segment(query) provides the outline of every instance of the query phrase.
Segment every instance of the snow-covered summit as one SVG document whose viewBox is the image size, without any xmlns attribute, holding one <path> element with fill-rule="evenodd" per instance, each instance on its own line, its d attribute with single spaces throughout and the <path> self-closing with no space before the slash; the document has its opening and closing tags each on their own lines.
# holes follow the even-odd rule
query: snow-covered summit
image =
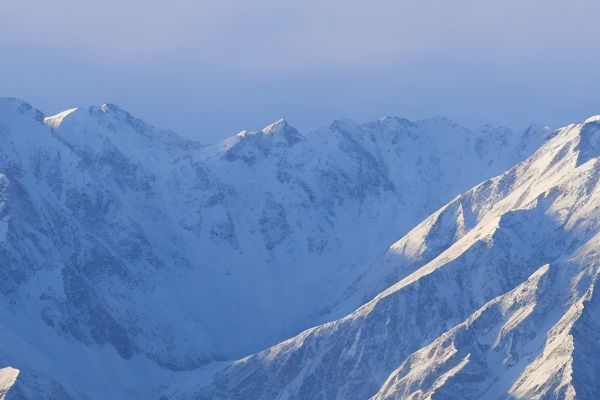
<svg viewBox="0 0 600 400">
<path fill-rule="evenodd" d="M 53 128 L 58 128 L 62 122 L 64 118 L 65 118 L 70 114 L 77 110 L 77 108 L 72 108 L 59 113 L 52 116 L 46 117 L 44 119 L 44 123 L 49 126 Z"/>
<path fill-rule="evenodd" d="M 276 134 L 282 132 L 283 132 L 289 129 L 293 129 L 287 122 L 285 119 L 281 118 L 262 129 L 263 134 Z"/>
<path fill-rule="evenodd" d="M 296 129 L 289 125 L 284 119 L 280 119 L 257 132 L 244 130 L 235 136 L 226 140 L 221 143 L 220 148 L 224 149 L 223 158 L 230 161 L 241 160 L 247 164 L 253 165 L 265 158 L 270 156 L 273 152 L 280 153 L 286 149 L 304 140 L 304 136 Z"/>
</svg>

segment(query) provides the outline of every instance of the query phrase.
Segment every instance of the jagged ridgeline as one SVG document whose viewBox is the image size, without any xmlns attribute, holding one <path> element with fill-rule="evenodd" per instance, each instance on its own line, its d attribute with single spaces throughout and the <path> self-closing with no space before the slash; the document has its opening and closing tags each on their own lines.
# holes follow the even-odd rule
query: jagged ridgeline
<svg viewBox="0 0 600 400">
<path fill-rule="evenodd" d="M 588 255 L 582 246 L 594 234 L 593 214 L 584 225 L 576 210 L 593 208 L 597 121 L 561 129 L 547 142 L 548 130 L 532 127 L 521 133 L 487 126 L 469 131 L 442 117 L 414 122 L 392 116 L 361 124 L 343 120 L 304 134 L 280 120 L 258 132 L 244 131 L 218 144 L 205 145 L 150 126 L 114 105 L 72 109 L 48 118 L 21 100 L 0 98 L 0 336 L 0 393 L 9 388 L 6 398 L 38 399 L 173 398 L 333 398 L 403 397 L 405 392 L 424 397 L 437 391 L 470 389 L 475 399 L 495 377 L 484 369 L 493 367 L 502 383 L 492 393 L 529 393 L 526 371 L 545 334 L 519 330 L 513 303 L 527 307 L 520 293 L 535 293 L 538 283 L 581 276 L 580 285 L 564 284 L 552 318 L 559 318 L 578 304 L 593 304 L 592 271 L 579 268 Z M 489 332 L 500 331 L 478 354 L 453 342 L 481 332 L 469 327 L 490 318 Z M 538 308 L 534 295 L 529 314 L 519 314 L 524 324 L 535 316 L 550 330 L 559 325 Z M 238 363 L 229 361 L 260 351 L 310 327 L 349 315 L 345 318 L 316 328 Z M 561 332 L 567 335 L 586 314 L 572 311 Z M 479 365 L 481 382 L 474 386 L 460 376 Z M 524 160 L 543 143 L 541 149 L 517 167 L 456 197 L 462 192 Z M 438 370 L 418 371 L 418 356 L 436 363 Z M 500 349 L 513 352 L 498 359 L 504 370 L 490 364 Z M 578 359 L 573 350 L 572 359 L 585 364 L 594 361 L 584 354 Z M 503 371 L 509 367 L 515 377 L 510 386 Z M 426 348 L 438 355 L 423 357 Z"/>
</svg>

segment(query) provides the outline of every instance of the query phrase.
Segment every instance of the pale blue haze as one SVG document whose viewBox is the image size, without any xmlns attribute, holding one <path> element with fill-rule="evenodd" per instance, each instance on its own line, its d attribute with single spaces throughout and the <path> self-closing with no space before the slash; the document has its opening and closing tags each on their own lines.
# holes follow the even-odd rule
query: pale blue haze
<svg viewBox="0 0 600 400">
<path fill-rule="evenodd" d="M 204 1 L 22 0 L 0 2 L 0 96 L 14 96 L 27 100 L 49 114 L 71 107 L 115 103 L 158 126 L 176 130 L 185 136 L 211 142 L 244 129 L 258 129 L 282 116 L 302 130 L 329 124 L 334 119 L 347 117 L 363 122 L 385 115 L 399 115 L 413 120 L 442 114 L 470 127 L 488 123 L 521 129 L 531 122 L 556 126 L 600 112 L 597 72 L 600 68 L 599 35 L 597 25 L 600 3 L 596 1 L 455 1 L 451 2 L 374 0 L 290 1 Z"/>
</svg>

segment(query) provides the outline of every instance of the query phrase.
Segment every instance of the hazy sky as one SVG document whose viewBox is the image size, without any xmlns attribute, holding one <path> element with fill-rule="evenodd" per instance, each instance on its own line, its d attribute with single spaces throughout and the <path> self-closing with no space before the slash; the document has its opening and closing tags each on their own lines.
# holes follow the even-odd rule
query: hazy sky
<svg viewBox="0 0 600 400">
<path fill-rule="evenodd" d="M 327 125 L 334 119 L 346 117 L 361 121 L 392 114 L 413 119 L 444 115 L 470 127 L 489 123 L 521 128 L 533 121 L 554 126 L 600 113 L 600 1 L 534 0 L 471 1 L 389 0 L 209 0 L 0 0 L 0 95 L 23 98 L 48 114 L 74 107 L 111 102 L 156 125 L 209 143 L 244 129 L 257 129 L 282 116 L 302 130 Z"/>
</svg>

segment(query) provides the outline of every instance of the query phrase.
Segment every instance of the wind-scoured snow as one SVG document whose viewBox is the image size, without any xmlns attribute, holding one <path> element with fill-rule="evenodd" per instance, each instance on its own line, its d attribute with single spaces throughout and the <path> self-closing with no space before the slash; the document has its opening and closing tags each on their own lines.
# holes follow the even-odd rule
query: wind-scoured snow
<svg viewBox="0 0 600 400">
<path fill-rule="evenodd" d="M 511 224 L 502 210 L 512 210 L 514 204 L 505 198 L 537 177 L 516 172 L 481 185 L 427 217 L 459 193 L 521 161 L 543 142 L 549 131 L 533 127 L 522 133 L 487 126 L 469 131 L 444 118 L 412 122 L 395 116 L 361 124 L 348 120 L 335 121 L 328 127 L 303 134 L 282 119 L 257 132 L 244 132 L 213 146 L 183 139 L 172 132 L 154 128 L 114 105 L 73 109 L 49 118 L 28 104 L 17 99 L 0 99 L 0 341 L 0 367 L 12 367 L 21 371 L 7 395 L 16 398 L 92 399 L 158 397 L 160 393 L 190 395 L 204 381 L 200 394 L 225 381 L 223 394 L 235 386 L 217 371 L 230 360 L 257 352 L 316 324 L 344 316 L 399 280 L 399 284 L 343 321 L 367 320 L 375 304 L 390 302 L 406 286 L 425 307 L 435 307 L 435 295 L 413 288 L 439 275 L 436 271 L 472 250 L 474 239 L 483 252 L 496 223 Z M 376 376 L 355 393 L 374 395 L 408 354 L 434 340 L 436 331 L 421 335 L 420 342 L 396 349 L 372 365 L 360 365 L 354 373 L 330 370 L 345 376 Z M 489 271 L 502 285 L 470 291 L 469 306 L 461 305 L 444 326 L 446 330 L 463 321 L 497 289 L 508 290 L 528 275 L 490 260 Z M 356 336 L 347 332 L 348 348 L 341 340 L 342 363 L 376 359 L 389 343 L 365 325 Z M 306 389 L 313 365 L 300 359 L 294 366 L 293 381 L 263 373 L 277 395 Z M 594 160 L 595 134 L 590 130 L 585 146 L 566 150 L 556 161 L 578 153 L 577 172 Z M 399 325 L 397 318 L 420 308 L 408 301 L 401 311 L 383 318 Z M 572 169 L 570 164 L 543 177 L 554 182 Z M 327 396 L 342 396 L 349 387 L 327 387 Z M 244 388 L 266 398 L 258 380 Z M 285 344 L 269 351 L 275 363 L 287 348 Z M 448 289 L 476 278 L 465 272 Z M 425 218 L 426 220 L 386 252 L 387 248 Z M 350 322 L 328 324 L 341 333 Z M 365 341 L 373 344 L 374 351 L 365 351 Z M 499 247 L 495 258 L 507 257 Z M 309 344 L 315 333 L 303 334 Z M 313 381 L 315 390 L 325 384 Z"/>
</svg>

